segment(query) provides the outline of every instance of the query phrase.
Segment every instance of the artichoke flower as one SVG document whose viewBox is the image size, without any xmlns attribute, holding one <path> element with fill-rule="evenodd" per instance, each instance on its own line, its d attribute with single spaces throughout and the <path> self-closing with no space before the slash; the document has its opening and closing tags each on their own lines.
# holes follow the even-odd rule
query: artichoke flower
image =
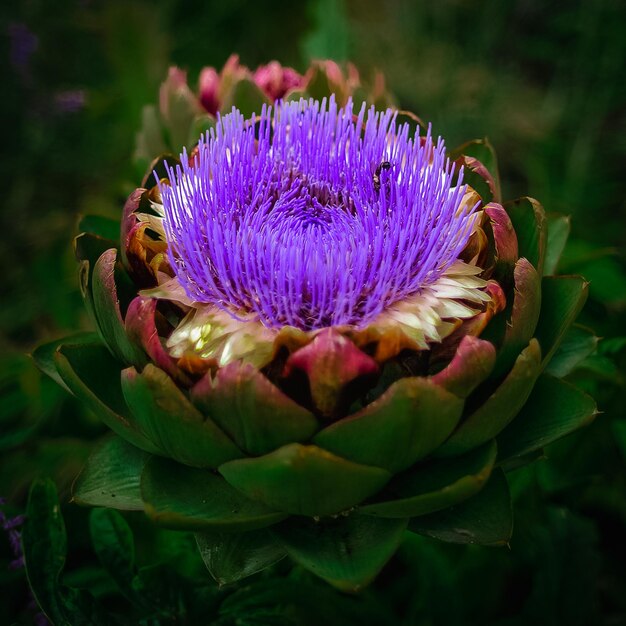
<svg viewBox="0 0 626 626">
<path fill-rule="evenodd" d="M 566 218 L 546 215 L 538 202 L 527 197 L 502 205 L 495 157 L 487 141 L 475 141 L 448 152 L 443 140 L 403 122 L 398 112 L 329 99 L 278 101 L 250 118 L 234 108 L 178 158 L 157 158 L 141 187 L 130 195 L 122 213 L 119 242 L 109 222 L 87 218 L 75 243 L 82 293 L 99 333 L 84 333 L 40 347 L 34 355 L 40 367 L 90 407 L 114 433 L 98 445 L 74 485 L 73 498 L 79 504 L 142 511 L 161 527 L 195 531 L 200 552 L 212 575 L 223 584 L 262 570 L 285 556 L 341 589 L 356 590 L 371 581 L 397 549 L 407 531 L 459 543 L 507 544 L 513 526 L 506 471 L 540 458 L 544 446 L 588 422 L 596 413 L 593 399 L 549 371 L 563 372 L 577 352 L 558 350 L 584 302 L 588 286 L 581 277 L 553 275 L 568 232 Z"/>
</svg>

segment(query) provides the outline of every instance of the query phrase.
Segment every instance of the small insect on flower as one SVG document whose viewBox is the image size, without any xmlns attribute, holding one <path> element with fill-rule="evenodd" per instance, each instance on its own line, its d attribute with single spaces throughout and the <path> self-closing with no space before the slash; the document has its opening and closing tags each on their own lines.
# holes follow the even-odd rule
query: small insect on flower
<svg viewBox="0 0 626 626">
<path fill-rule="evenodd" d="M 387 161 L 382 161 L 377 167 L 374 174 L 373 179 L 374 189 L 378 192 L 380 189 L 380 175 L 383 170 L 387 171 L 391 169 L 391 164 Z"/>
</svg>

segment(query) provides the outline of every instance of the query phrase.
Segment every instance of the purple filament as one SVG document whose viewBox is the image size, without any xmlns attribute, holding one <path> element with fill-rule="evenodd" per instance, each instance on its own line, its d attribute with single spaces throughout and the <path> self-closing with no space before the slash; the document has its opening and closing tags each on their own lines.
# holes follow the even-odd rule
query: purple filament
<svg viewBox="0 0 626 626">
<path fill-rule="evenodd" d="M 197 302 L 215 305 L 237 318 L 253 316 L 270 329 L 290 325 L 306 330 L 336 325 L 365 326 L 390 305 L 416 293 L 436 280 L 459 256 L 470 235 L 474 220 L 472 207 L 459 211 L 466 188 L 462 184 L 462 175 L 446 156 L 443 140 L 410 135 L 408 124 L 397 124 L 395 111 L 376 112 L 364 106 L 354 115 L 351 101 L 339 109 L 331 96 L 331 100 L 277 103 L 275 109 L 264 107 L 260 116 L 247 121 L 237 110 L 218 119 L 217 125 L 202 138 L 192 163 L 183 151 L 181 167 L 169 168 L 170 185 L 161 183 L 170 260 L 189 297 Z"/>
</svg>

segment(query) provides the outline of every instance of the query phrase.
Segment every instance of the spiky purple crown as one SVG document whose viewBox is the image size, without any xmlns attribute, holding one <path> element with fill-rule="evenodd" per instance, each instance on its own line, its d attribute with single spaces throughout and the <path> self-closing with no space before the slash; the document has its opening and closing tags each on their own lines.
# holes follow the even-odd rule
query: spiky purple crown
<svg viewBox="0 0 626 626">
<path fill-rule="evenodd" d="M 248 121 L 234 109 L 200 140 L 198 153 L 191 163 L 184 152 L 181 165 L 169 171 L 171 185 L 161 185 L 170 260 L 188 296 L 197 302 L 215 305 L 237 318 L 255 317 L 270 329 L 289 325 L 308 330 L 337 325 L 364 326 L 390 305 L 409 296 L 435 281 L 458 257 L 467 242 L 474 222 L 472 207 L 461 209 L 465 186 L 447 158 L 441 137 L 434 143 L 429 134 L 410 136 L 409 125 L 396 122 L 396 114 L 390 108 L 381 113 L 362 107 L 356 116 L 351 102 L 339 109 L 332 97 L 328 102 L 304 101 L 277 104 L 274 110 L 265 106 L 260 116 Z"/>
</svg>

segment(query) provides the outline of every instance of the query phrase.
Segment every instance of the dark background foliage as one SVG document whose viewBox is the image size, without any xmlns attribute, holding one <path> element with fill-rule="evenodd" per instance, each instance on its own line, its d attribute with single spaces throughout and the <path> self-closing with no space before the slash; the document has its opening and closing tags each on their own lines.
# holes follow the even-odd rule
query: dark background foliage
<svg viewBox="0 0 626 626">
<path fill-rule="evenodd" d="M 329 607 L 327 623 L 470 624 L 618 625 L 626 623 L 626 427 L 624 377 L 626 346 L 626 276 L 623 251 L 626 243 L 626 4 L 617 0 L 542 2 L 538 0 L 441 0 L 437 2 L 320 0 L 262 3 L 245 2 L 90 0 L 25 0 L 0 7 L 2 75 L 2 202 L 0 206 L 0 494 L 8 499 L 4 511 L 9 518 L 24 511 L 29 483 L 38 476 L 52 476 L 58 488 L 68 535 L 68 556 L 62 581 L 73 599 L 81 588 L 129 616 L 127 623 L 304 624 L 322 605 Z M 142 106 L 156 100 L 158 86 L 171 62 L 188 70 L 193 83 L 203 65 L 220 66 L 233 50 L 250 68 L 275 58 L 302 71 L 310 58 L 352 59 L 366 77 L 380 68 L 402 108 L 413 109 L 452 145 L 487 135 L 498 151 L 506 198 L 527 193 L 541 200 L 546 209 L 572 215 L 573 231 L 560 268 L 563 273 L 582 273 L 591 281 L 590 298 L 581 320 L 604 338 L 575 380 L 595 395 L 602 413 L 591 426 L 548 449 L 548 458 L 511 475 L 515 499 L 516 528 L 510 550 L 448 546 L 417 537 L 408 542 L 372 587 L 356 599 L 338 595 L 298 571 L 291 574 L 280 595 L 267 575 L 257 576 L 248 587 L 217 591 L 183 535 L 155 533 L 137 516 L 126 516 L 137 542 L 133 591 L 121 595 L 89 534 L 89 527 L 120 522 L 92 516 L 68 502 L 70 484 L 103 428 L 60 389 L 39 374 L 26 355 L 38 342 L 89 326 L 78 291 L 70 240 L 80 213 L 117 216 L 125 196 L 139 181 L 131 159 Z M 0 538 L 0 622 L 28 624 L 39 618 L 29 598 L 23 569 L 8 566 L 15 557 L 8 539 Z M 42 527 L 59 546 L 58 527 Z M 169 562 L 167 577 L 155 562 Z M 272 574 L 289 572 L 283 563 Z"/>
</svg>

